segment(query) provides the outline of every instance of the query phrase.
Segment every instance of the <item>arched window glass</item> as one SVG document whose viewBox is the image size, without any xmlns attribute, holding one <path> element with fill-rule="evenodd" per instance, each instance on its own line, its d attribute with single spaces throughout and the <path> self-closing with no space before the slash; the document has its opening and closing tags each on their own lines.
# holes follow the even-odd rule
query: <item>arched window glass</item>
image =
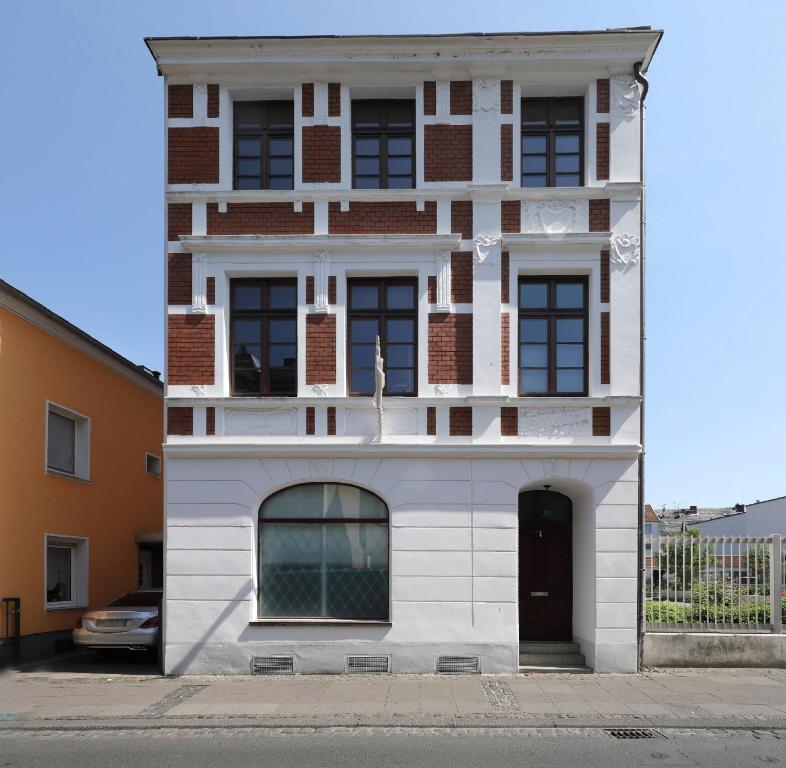
<svg viewBox="0 0 786 768">
<path fill-rule="evenodd" d="M 549 490 L 532 490 L 519 493 L 519 520 L 523 523 L 545 523 L 549 522 L 568 523 L 572 522 L 572 504 L 570 498 L 560 493 Z"/>
<path fill-rule="evenodd" d="M 282 490 L 265 501 L 259 509 L 259 614 L 261 618 L 320 618 L 354 620 L 387 620 L 389 595 L 388 510 L 383 501 L 369 492 L 353 486 L 332 483 L 314 484 L 296 486 Z"/>
</svg>

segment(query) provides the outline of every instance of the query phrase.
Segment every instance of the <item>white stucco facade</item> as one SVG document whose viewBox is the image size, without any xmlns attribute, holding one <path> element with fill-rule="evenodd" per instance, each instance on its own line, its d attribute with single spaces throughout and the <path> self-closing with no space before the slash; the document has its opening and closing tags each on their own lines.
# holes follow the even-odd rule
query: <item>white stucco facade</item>
<svg viewBox="0 0 786 768">
<path fill-rule="evenodd" d="M 292 656 L 296 673 L 343 672 L 348 655 L 388 655 L 393 672 L 433 672 L 439 655 L 478 656 L 482 672 L 514 672 L 519 665 L 519 493 L 548 486 L 572 501 L 572 635 L 593 670 L 623 672 L 637 670 L 641 509 L 640 481 L 642 220 L 640 87 L 633 78 L 634 63 L 648 65 L 660 34 L 649 30 L 582 35 L 430 38 L 293 41 L 223 41 L 208 48 L 195 40 L 149 42 L 168 84 L 194 84 L 194 118 L 169 118 L 168 126 L 216 126 L 220 132 L 219 184 L 167 185 L 167 202 L 191 205 L 192 233 L 166 242 L 167 254 L 192 254 L 192 304 L 167 306 L 167 315 L 213 315 L 215 324 L 215 376 L 213 385 L 167 385 L 167 406 L 193 409 L 193 434 L 166 437 L 164 664 L 170 674 L 248 674 L 252 656 Z M 259 618 L 259 506 L 280 489 L 311 482 L 346 483 L 377 494 L 389 511 L 389 612 L 386 622 Z M 232 279 L 259 275 L 298 277 L 298 350 L 306 348 L 306 316 L 313 312 L 336 315 L 335 382 L 307 383 L 305 355 L 297 355 L 297 398 L 233 397 L 230 378 L 229 289 Z M 418 146 L 426 124 L 473 125 L 472 182 L 424 182 L 423 151 L 416 152 L 416 188 L 405 190 L 352 190 L 349 105 L 357 93 L 367 98 L 371 88 L 415 98 Z M 417 276 L 417 397 L 385 397 L 383 434 L 369 399 L 347 396 L 347 279 L 374 275 Z M 518 395 L 518 280 L 535 275 L 581 276 L 587 280 L 587 394 L 580 397 L 528 397 Z M 288 192 L 232 190 L 232 99 L 266 90 L 277 99 L 291 92 L 295 102 L 295 188 Z M 582 96 L 584 105 L 584 186 L 540 189 L 520 187 L 520 99 L 526 96 Z M 207 205 L 271 202 L 314 206 L 314 232 L 303 235 L 211 235 L 207 229 Z M 329 205 L 352 211 L 353 202 L 436 204 L 436 231 L 431 234 L 338 235 L 329 233 Z M 441 312 L 472 315 L 472 384 L 436 384 L 429 381 L 428 316 Z M 303 184 L 298 135 L 303 120 L 341 127 L 342 169 L 338 184 Z M 472 304 L 450 303 L 450 252 L 473 252 Z M 316 82 L 314 118 L 300 118 L 301 83 L 318 79 L 341 83 L 341 118 L 326 115 L 327 83 Z M 472 115 L 445 115 L 449 81 L 472 80 Z M 597 179 L 595 124 L 609 122 L 609 179 Z M 501 181 L 500 127 L 512 125 L 514 181 Z M 451 203 L 472 201 L 472 239 L 451 221 Z M 609 231 L 590 231 L 589 212 L 593 200 L 609 200 Z M 451 408 L 471 408 L 472 435 L 451 435 Z M 221 117 L 206 118 L 204 83 L 220 81 Z M 601 373 L 601 313 L 609 313 L 610 376 Z M 519 232 L 502 231 L 502 206 L 513 203 L 521 213 Z M 436 81 L 436 116 L 423 112 L 423 81 Z M 610 80 L 610 110 L 597 114 L 597 80 Z M 501 111 L 501 81 L 513 81 L 513 112 Z M 501 409 L 514 409 L 518 425 L 515 435 L 503 428 Z M 594 428 L 598 408 L 610 415 L 607 435 Z M 509 355 L 502 354 L 502 316 L 509 316 Z M 602 288 L 605 250 L 609 252 L 608 295 Z M 326 302 L 328 276 L 335 279 L 336 302 Z M 306 278 L 314 279 L 315 301 L 306 303 Z M 215 283 L 215 303 L 206 302 L 208 278 Z M 308 409 L 313 409 L 314 434 L 307 434 Z M 436 280 L 436 302 L 429 296 L 428 279 Z"/>
</svg>

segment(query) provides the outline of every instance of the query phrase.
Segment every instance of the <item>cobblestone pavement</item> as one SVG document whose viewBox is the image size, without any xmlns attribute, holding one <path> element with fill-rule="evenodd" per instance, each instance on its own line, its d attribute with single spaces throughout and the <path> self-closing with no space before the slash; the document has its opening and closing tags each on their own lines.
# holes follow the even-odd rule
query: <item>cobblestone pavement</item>
<svg viewBox="0 0 786 768">
<path fill-rule="evenodd" d="M 27 729 L 61 730 L 115 728 L 266 728 L 360 727 L 369 726 L 434 728 L 605 727 L 619 724 L 642 727 L 714 727 L 768 730 L 786 728 L 786 670 L 736 670 L 704 669 L 651 671 L 636 675 L 583 675 L 549 674 L 478 676 L 357 675 L 335 676 L 186 677 L 73 673 L 14 672 L 0 675 L 0 732 Z"/>
</svg>

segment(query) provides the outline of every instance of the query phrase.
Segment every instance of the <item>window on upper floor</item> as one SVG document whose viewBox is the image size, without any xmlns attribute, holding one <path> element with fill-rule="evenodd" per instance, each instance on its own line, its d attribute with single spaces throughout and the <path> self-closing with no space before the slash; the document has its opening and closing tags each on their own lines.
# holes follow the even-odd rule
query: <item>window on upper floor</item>
<svg viewBox="0 0 786 768">
<path fill-rule="evenodd" d="M 415 104 L 413 100 L 396 99 L 392 100 L 356 100 L 352 101 L 353 187 L 363 189 L 413 188 L 415 176 Z"/>
<path fill-rule="evenodd" d="M 554 187 L 583 185 L 583 100 L 579 98 L 522 98 L 521 115 L 522 126 L 521 145 L 521 187 Z"/>
<path fill-rule="evenodd" d="M 87 417 L 56 404 L 49 402 L 47 406 L 46 449 L 46 469 L 47 473 L 87 480 L 89 476 L 90 423 Z"/>
<path fill-rule="evenodd" d="M 234 189 L 256 189 L 287 190 L 293 188 L 294 170 L 294 113 L 292 101 L 240 101 L 234 103 Z"/>
<path fill-rule="evenodd" d="M 588 294 L 586 277 L 524 277 L 519 279 L 519 395 L 560 396 L 587 394 L 587 358 Z"/>
<path fill-rule="evenodd" d="M 375 362 L 376 340 L 379 336 L 385 374 L 384 395 L 417 395 L 417 278 L 368 279 L 368 278 L 348 280 L 348 353 L 349 391 L 351 395 L 372 395 L 375 389 Z"/>
<path fill-rule="evenodd" d="M 235 279 L 231 281 L 231 313 L 232 391 L 234 395 L 293 396 L 297 394 L 297 282 L 295 278 L 271 279 Z"/>
</svg>

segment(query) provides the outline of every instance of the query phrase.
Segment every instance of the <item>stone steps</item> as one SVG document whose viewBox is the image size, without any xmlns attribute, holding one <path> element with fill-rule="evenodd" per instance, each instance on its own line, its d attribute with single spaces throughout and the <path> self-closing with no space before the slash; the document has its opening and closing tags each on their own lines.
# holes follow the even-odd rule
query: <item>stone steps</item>
<svg viewBox="0 0 786 768">
<path fill-rule="evenodd" d="M 557 641 L 552 642 L 544 641 L 526 642 L 519 643 L 519 672 L 551 672 L 574 673 L 587 673 L 592 671 L 586 666 L 586 661 L 577 643 Z"/>
</svg>

